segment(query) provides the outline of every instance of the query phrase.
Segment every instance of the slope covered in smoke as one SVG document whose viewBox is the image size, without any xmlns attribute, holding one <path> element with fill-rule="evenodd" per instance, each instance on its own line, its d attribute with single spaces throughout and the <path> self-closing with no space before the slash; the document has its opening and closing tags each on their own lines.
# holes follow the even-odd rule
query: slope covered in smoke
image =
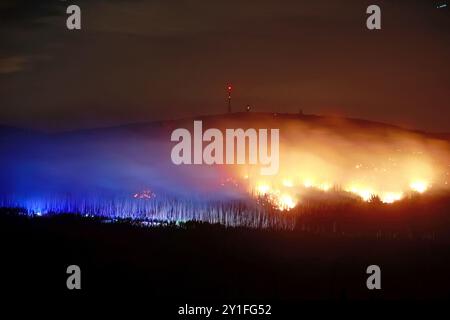
<svg viewBox="0 0 450 320">
<path fill-rule="evenodd" d="M 222 115 L 206 116 L 178 120 L 126 125 L 117 127 L 48 134 L 42 134 L 5 128 L 1 129 L 0 147 L 2 151 L 1 166 L 2 184 L 0 188 L 2 195 L 40 196 L 48 194 L 95 195 L 128 195 L 148 188 L 157 192 L 189 197 L 205 196 L 222 199 L 242 197 L 249 187 L 256 189 L 263 183 L 287 193 L 293 198 L 299 200 L 298 191 L 286 190 L 290 186 L 315 187 L 326 189 L 336 186 L 368 195 L 372 192 L 385 193 L 389 197 L 404 191 L 415 181 L 436 186 L 446 186 L 450 162 L 449 141 L 433 135 L 364 120 L 308 115 L 261 113 L 234 113 Z M 209 166 L 203 165 L 177 166 L 172 163 L 170 156 L 174 143 L 170 141 L 171 132 L 178 128 L 186 128 L 192 132 L 193 120 L 203 120 L 203 129 L 212 128 L 224 129 L 229 128 L 276 128 L 280 129 L 280 169 L 277 177 L 261 178 L 252 166 Z M 226 183 L 230 177 L 238 180 L 245 177 L 246 191 Z"/>
</svg>

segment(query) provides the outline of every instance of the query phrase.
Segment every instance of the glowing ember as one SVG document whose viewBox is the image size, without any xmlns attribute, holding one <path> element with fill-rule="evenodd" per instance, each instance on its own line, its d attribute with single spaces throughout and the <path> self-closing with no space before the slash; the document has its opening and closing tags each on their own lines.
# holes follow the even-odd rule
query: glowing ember
<svg viewBox="0 0 450 320">
<path fill-rule="evenodd" d="M 313 187 L 314 185 L 312 181 L 313 180 L 307 179 L 305 181 L 304 179 L 303 185 L 307 188 Z"/>
<path fill-rule="evenodd" d="M 376 195 L 372 190 L 365 188 L 361 188 L 354 186 L 349 189 L 347 189 L 347 191 L 355 194 L 361 197 L 364 201 L 368 201 L 373 197 Z"/>
<path fill-rule="evenodd" d="M 279 199 L 279 201 L 278 206 L 280 210 L 289 210 L 295 207 L 296 205 L 295 201 L 292 198 L 292 197 L 286 194 L 283 194 Z"/>
<path fill-rule="evenodd" d="M 256 194 L 259 196 L 263 196 L 267 198 L 276 208 L 282 211 L 286 211 L 291 209 L 295 207 L 297 203 L 294 199 L 294 197 L 287 193 L 283 193 L 280 189 L 275 188 L 271 188 L 269 185 L 260 183 L 256 188 Z M 291 187 L 286 187 L 289 188 Z"/>
<path fill-rule="evenodd" d="M 138 199 L 147 200 L 152 199 L 156 197 L 156 194 L 150 190 L 144 190 L 140 192 L 133 195 L 133 198 Z"/>
<path fill-rule="evenodd" d="M 393 202 L 401 200 L 403 197 L 403 193 L 401 192 L 388 192 L 384 194 L 380 198 L 383 203 L 393 203 Z"/>
<path fill-rule="evenodd" d="M 265 195 L 269 192 L 270 188 L 268 185 L 262 184 L 260 185 L 258 185 L 257 189 L 257 193 L 260 195 Z"/>
<path fill-rule="evenodd" d="M 415 181 L 410 184 L 410 188 L 414 191 L 418 192 L 419 193 L 424 193 L 428 188 L 428 184 L 426 182 L 422 181 Z"/>
</svg>

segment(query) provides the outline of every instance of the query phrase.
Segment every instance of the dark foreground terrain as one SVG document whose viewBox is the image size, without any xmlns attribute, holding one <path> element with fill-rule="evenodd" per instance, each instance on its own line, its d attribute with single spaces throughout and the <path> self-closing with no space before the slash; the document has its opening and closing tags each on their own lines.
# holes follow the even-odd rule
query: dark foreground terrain
<svg viewBox="0 0 450 320">
<path fill-rule="evenodd" d="M 112 297 L 115 301 L 124 298 L 143 298 L 154 303 L 166 301 L 186 303 L 194 301 L 225 303 L 229 301 L 286 301 L 291 302 L 315 299 L 339 300 L 444 299 L 450 297 L 450 255 L 448 242 L 434 239 L 378 239 L 374 237 L 318 234 L 302 230 L 284 231 L 240 229 L 205 224 L 189 223 L 181 227 L 170 226 L 147 228 L 124 223 L 106 223 L 98 219 L 64 215 L 31 218 L 18 214 L 14 209 L 1 209 L 0 220 L 2 275 L 2 288 L 12 296 L 60 297 L 83 296 L 94 300 L 98 297 Z M 80 265 L 82 273 L 82 290 L 75 292 L 66 289 L 66 267 L 72 264 Z M 382 289 L 369 291 L 366 287 L 366 267 L 372 264 L 380 265 L 382 275 Z"/>
</svg>

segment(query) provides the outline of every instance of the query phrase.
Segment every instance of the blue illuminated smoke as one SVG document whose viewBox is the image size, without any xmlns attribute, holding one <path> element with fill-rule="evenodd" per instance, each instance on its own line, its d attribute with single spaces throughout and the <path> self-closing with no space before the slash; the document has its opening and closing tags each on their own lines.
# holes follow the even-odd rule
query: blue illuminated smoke
<svg viewBox="0 0 450 320">
<path fill-rule="evenodd" d="M 0 206 L 22 208 L 26 214 L 43 216 L 49 214 L 72 213 L 110 218 L 125 218 L 179 222 L 192 220 L 223 224 L 229 226 L 267 227 L 272 226 L 289 227 L 282 214 L 277 215 L 269 212 L 241 193 L 231 188 L 221 186 L 220 182 L 224 174 L 215 168 L 196 166 L 174 166 L 170 158 L 170 128 L 163 127 L 159 124 L 151 124 L 49 135 L 0 127 L 0 150 L 2 151 L 0 161 Z M 133 195 L 148 188 L 157 196 L 151 199 L 134 199 Z"/>
<path fill-rule="evenodd" d="M 170 129 L 160 128 L 158 123 L 142 126 L 134 126 L 59 134 L 47 135 L 0 128 L 0 196 L 11 195 L 32 198 L 69 195 L 80 198 L 90 196 L 112 198 L 135 193 L 145 189 L 150 189 L 156 193 L 188 198 L 204 195 L 218 200 L 233 199 L 240 196 L 219 186 L 221 172 L 215 169 L 196 166 L 175 166 L 171 161 Z"/>
<path fill-rule="evenodd" d="M 170 156 L 170 131 L 155 130 L 153 126 L 142 127 L 118 128 L 49 135 L 17 132 L 0 135 L 0 146 L 1 154 L 0 163 L 2 183 L 0 189 L 1 193 L 26 194 L 61 193 L 75 195 L 85 194 L 114 195 L 135 192 L 144 188 L 150 188 L 160 192 L 182 195 L 188 195 L 193 192 L 201 192 L 207 189 L 212 180 L 216 178 L 217 172 L 210 170 L 202 170 L 201 176 L 196 172 L 200 168 L 178 168 L 172 164 Z"/>
</svg>

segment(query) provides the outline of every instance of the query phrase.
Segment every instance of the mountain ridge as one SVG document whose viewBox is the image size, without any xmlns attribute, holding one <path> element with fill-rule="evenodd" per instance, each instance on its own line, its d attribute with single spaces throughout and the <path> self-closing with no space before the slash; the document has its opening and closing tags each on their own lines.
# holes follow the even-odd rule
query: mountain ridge
<svg viewBox="0 0 450 320">
<path fill-rule="evenodd" d="M 359 118 L 306 114 L 263 112 L 234 112 L 234 113 L 202 115 L 165 120 L 158 120 L 146 122 L 140 122 L 102 127 L 69 130 L 65 131 L 49 132 L 0 124 L 0 136 L 15 134 L 27 135 L 56 136 L 60 135 L 64 136 L 74 134 L 86 134 L 122 130 L 134 130 L 156 128 L 163 126 L 174 126 L 198 120 L 207 121 L 230 121 L 228 120 L 241 121 L 243 120 L 277 122 L 283 120 L 290 121 L 300 120 L 309 125 L 320 124 L 318 125 L 329 124 L 337 125 L 342 124 L 357 126 L 367 129 L 367 128 L 382 129 L 407 132 L 426 136 L 437 139 L 450 140 L 450 132 L 430 132 L 422 130 L 404 127 L 383 122 L 375 121 Z"/>
</svg>

